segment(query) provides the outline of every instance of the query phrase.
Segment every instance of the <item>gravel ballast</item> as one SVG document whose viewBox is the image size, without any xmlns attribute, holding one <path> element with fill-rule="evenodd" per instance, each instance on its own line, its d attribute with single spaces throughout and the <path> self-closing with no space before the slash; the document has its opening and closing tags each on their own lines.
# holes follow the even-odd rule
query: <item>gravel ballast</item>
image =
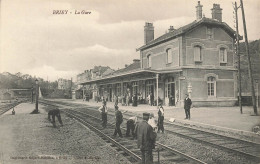
<svg viewBox="0 0 260 164">
<path fill-rule="evenodd" d="M 0 138 L 0 164 L 12 164 L 17 163 L 21 164 L 42 163 L 61 163 L 59 164 L 68 163 L 130 163 L 124 156 L 118 153 L 118 152 L 89 129 L 84 127 L 76 121 L 63 114 L 61 114 L 64 126 L 60 128 L 58 121 L 57 122 L 58 128 L 53 128 L 52 124 L 47 119 L 47 113 L 42 109 L 40 114 L 21 113 L 14 115 L 6 114 L 0 118 L 0 129 L 1 133 Z M 31 108 L 31 104 L 22 106 Z"/>
</svg>

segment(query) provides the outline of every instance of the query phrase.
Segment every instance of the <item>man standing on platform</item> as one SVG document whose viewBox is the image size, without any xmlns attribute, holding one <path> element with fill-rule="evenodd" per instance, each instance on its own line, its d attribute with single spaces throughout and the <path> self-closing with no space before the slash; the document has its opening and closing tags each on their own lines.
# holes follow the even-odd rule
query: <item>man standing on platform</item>
<svg viewBox="0 0 260 164">
<path fill-rule="evenodd" d="M 186 117 L 185 119 L 190 119 L 190 110 L 192 103 L 191 99 L 190 99 L 188 94 L 186 94 L 186 98 L 184 100 L 184 106 Z"/>
<path fill-rule="evenodd" d="M 149 164 L 153 163 L 153 158 L 152 149 L 156 148 L 155 147 L 155 144 L 156 134 L 153 130 L 152 126 L 148 124 L 149 115 L 151 115 L 148 113 L 143 113 L 143 121 L 141 122 L 136 126 L 135 133 L 137 136 L 137 140 L 138 148 L 140 148 L 142 155 L 142 164 Z"/>
</svg>

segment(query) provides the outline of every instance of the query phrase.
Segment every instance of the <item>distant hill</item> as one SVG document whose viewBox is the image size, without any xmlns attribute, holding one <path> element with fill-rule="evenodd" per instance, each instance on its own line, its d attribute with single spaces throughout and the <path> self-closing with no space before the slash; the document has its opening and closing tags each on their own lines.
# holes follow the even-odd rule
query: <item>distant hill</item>
<svg viewBox="0 0 260 164">
<path fill-rule="evenodd" d="M 245 95 L 251 95 L 251 85 L 249 81 L 248 68 L 248 58 L 246 55 L 246 50 L 245 43 L 243 42 L 241 43 L 240 44 L 240 50 L 239 48 L 241 55 L 241 73 L 242 93 Z M 254 40 L 256 41 L 251 41 L 249 44 L 249 51 L 251 59 L 251 63 L 252 69 L 253 79 L 259 79 L 260 81 L 260 40 Z"/>
</svg>

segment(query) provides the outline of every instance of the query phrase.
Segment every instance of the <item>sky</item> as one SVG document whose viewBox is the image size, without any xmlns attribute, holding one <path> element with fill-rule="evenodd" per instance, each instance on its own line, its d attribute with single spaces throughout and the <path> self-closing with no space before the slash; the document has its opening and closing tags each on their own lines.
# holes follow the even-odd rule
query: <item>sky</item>
<svg viewBox="0 0 260 164">
<path fill-rule="evenodd" d="M 75 79 L 76 75 L 99 65 L 111 67 L 113 69 L 123 68 L 125 64 L 133 63 L 133 59 L 139 59 L 139 53 L 135 50 L 144 44 L 144 26 L 145 22 L 153 22 L 155 33 L 155 38 L 163 35 L 170 26 L 178 28 L 196 20 L 196 10 L 197 0 L 54 0 L 0 0 L 1 9 L 0 16 L 1 41 L 0 48 L 0 73 L 4 72 L 28 74 L 48 80 L 54 81 L 60 78 L 70 79 L 71 78 Z M 253 40 L 260 39 L 260 32 L 259 28 L 260 22 L 260 0 L 244 0 L 244 6 L 246 18 L 248 37 L 249 40 Z M 228 24 L 231 28 L 235 29 L 234 24 L 233 11 L 232 0 L 200 0 L 205 17 L 211 18 L 211 10 L 214 3 L 220 4 L 223 16 L 222 20 Z M 241 14 L 241 10 L 238 10 L 240 35 L 244 35 L 243 30 Z M 53 14 L 57 10 L 68 10 L 68 14 Z M 77 11 L 84 14 L 75 14 Z M 237 1 L 238 5 L 241 3 Z"/>
</svg>

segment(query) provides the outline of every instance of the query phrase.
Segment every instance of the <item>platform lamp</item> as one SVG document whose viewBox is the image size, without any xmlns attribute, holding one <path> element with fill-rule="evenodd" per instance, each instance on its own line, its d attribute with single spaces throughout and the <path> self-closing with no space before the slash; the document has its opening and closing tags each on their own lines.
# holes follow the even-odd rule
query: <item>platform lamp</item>
<svg viewBox="0 0 260 164">
<path fill-rule="evenodd" d="M 33 89 L 33 84 L 32 82 L 31 95 L 31 103 L 33 103 L 33 91 L 34 87 Z"/>
<path fill-rule="evenodd" d="M 35 92 L 35 110 L 38 114 L 38 104 L 39 90 L 39 86 L 37 78 L 35 81 L 36 86 L 35 89 L 36 89 Z"/>
</svg>

